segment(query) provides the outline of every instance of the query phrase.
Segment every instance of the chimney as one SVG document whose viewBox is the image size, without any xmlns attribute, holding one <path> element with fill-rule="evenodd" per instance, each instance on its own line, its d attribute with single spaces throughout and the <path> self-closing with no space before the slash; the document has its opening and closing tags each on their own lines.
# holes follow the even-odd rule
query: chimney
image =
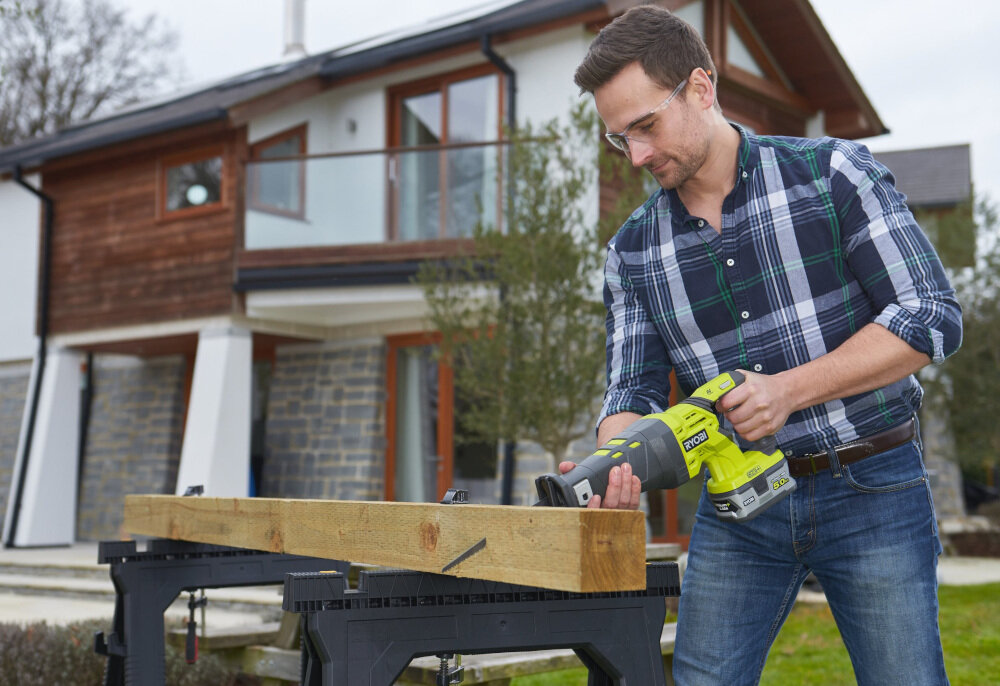
<svg viewBox="0 0 1000 686">
<path fill-rule="evenodd" d="M 282 57 L 283 61 L 294 61 L 307 55 L 304 45 L 305 0 L 285 0 L 284 25 L 284 52 Z"/>
</svg>

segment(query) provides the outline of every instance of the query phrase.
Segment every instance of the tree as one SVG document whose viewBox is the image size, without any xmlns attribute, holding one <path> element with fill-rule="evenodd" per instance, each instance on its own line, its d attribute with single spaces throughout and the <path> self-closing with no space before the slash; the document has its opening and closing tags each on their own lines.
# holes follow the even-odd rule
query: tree
<svg viewBox="0 0 1000 686">
<path fill-rule="evenodd" d="M 152 95 L 165 86 L 178 84 L 182 71 L 172 54 L 177 44 L 177 34 L 160 24 L 154 14 L 134 22 L 125 10 L 117 7 L 109 0 L 0 0 L 0 147 L 47 135 L 73 124 L 103 115 Z"/>
<path fill-rule="evenodd" d="M 961 349 L 942 366 L 943 378 L 949 400 L 949 422 L 955 438 L 959 461 L 967 472 L 976 473 L 986 464 L 995 465 L 1000 458 L 1000 397 L 997 380 L 1000 367 L 1000 225 L 997 207 L 988 200 L 980 198 L 975 204 L 975 212 L 963 214 L 975 224 L 973 234 L 979 238 L 974 267 L 955 270 L 951 278 L 958 298 L 963 307 L 963 341 Z"/>
<path fill-rule="evenodd" d="M 598 238 L 597 219 L 585 209 L 592 196 L 598 138 L 595 115 L 584 103 L 573 110 L 570 124 L 561 125 L 556 121 L 516 131 L 504 153 L 507 169 L 502 173 L 508 199 L 504 230 L 481 222 L 476 226 L 473 251 L 445 264 L 425 263 L 417 277 L 430 307 L 430 321 L 443 335 L 441 350 L 453 367 L 456 393 L 466 399 L 455 441 L 478 442 L 502 439 L 534 441 L 560 462 L 572 441 L 592 433 L 597 401 L 602 393 L 605 340 L 599 285 L 605 247 Z"/>
</svg>

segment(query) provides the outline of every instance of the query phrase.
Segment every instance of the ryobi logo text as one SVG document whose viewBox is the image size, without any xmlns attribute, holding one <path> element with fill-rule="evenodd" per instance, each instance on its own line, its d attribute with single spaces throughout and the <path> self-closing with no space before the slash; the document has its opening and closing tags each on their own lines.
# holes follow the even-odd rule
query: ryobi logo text
<svg viewBox="0 0 1000 686">
<path fill-rule="evenodd" d="M 700 430 L 698 433 L 683 441 L 683 447 L 685 451 L 691 451 L 699 445 L 708 440 L 708 435 L 706 430 Z"/>
</svg>

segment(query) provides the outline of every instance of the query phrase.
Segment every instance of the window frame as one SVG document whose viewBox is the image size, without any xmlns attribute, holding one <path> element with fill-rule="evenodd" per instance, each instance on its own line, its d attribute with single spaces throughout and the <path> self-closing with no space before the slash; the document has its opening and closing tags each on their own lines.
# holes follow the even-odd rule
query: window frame
<svg viewBox="0 0 1000 686">
<path fill-rule="evenodd" d="M 384 480 L 384 500 L 395 501 L 395 471 L 397 446 L 396 425 L 396 416 L 398 401 L 396 390 L 397 378 L 397 352 L 404 347 L 440 346 L 442 339 L 440 331 L 387 336 L 386 341 L 386 400 L 385 423 L 386 440 Z M 442 460 L 438 468 L 436 500 L 440 500 L 452 485 L 454 474 L 454 382 L 452 368 L 443 360 L 438 362 L 438 408 L 437 447 Z"/>
<path fill-rule="evenodd" d="M 386 119 L 386 140 L 388 149 L 402 148 L 402 103 L 407 98 L 436 92 L 441 94 L 441 105 L 442 145 L 448 145 L 448 88 L 451 84 L 486 76 L 497 76 L 497 130 L 495 142 L 501 142 L 506 121 L 506 76 L 492 63 L 487 62 L 391 86 L 386 91 L 386 104 L 388 115 Z M 394 180 L 390 170 L 393 163 L 391 155 L 386 157 L 386 182 L 389 188 L 385 198 L 388 205 L 387 242 L 399 242 L 399 219 L 397 211 L 399 200 L 399 186 Z M 447 153 L 442 150 L 438 184 L 443 191 L 439 210 L 440 214 L 438 240 L 447 239 L 447 166 L 444 159 Z M 503 192 L 497 192 L 498 217 L 502 218 Z M 497 151 L 502 165 L 502 147 Z"/>
<path fill-rule="evenodd" d="M 248 209 L 302 221 L 306 220 L 306 162 L 303 158 L 299 163 L 299 211 L 293 211 L 267 204 L 259 199 L 259 174 L 253 172 L 248 187 Z M 300 135 L 298 155 L 306 155 L 308 148 L 307 140 L 308 130 L 308 123 L 304 122 L 293 127 L 279 132 L 249 145 L 249 162 L 255 162 L 263 160 L 260 156 L 261 151 L 265 149 Z"/>
<path fill-rule="evenodd" d="M 171 221 L 215 213 L 228 209 L 230 203 L 227 183 L 230 173 L 228 168 L 230 163 L 227 146 L 223 144 L 199 147 L 179 153 L 160 156 L 157 160 L 157 188 L 156 217 L 158 221 Z M 221 158 L 219 185 L 219 200 L 201 205 L 171 210 L 167 210 L 167 173 L 169 169 L 213 158 Z"/>
</svg>

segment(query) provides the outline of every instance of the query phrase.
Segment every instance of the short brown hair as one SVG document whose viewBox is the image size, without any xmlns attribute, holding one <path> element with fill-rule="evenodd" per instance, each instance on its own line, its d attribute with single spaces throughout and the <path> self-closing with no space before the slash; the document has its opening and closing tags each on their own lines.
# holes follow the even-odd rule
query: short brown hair
<svg viewBox="0 0 1000 686">
<path fill-rule="evenodd" d="M 665 9 L 655 6 L 645 5 L 630 9 L 601 30 L 590 46 L 586 56 L 575 72 L 574 80 L 583 92 L 591 93 L 611 80 L 629 63 L 638 62 L 649 77 L 659 85 L 667 89 L 674 88 L 696 68 L 701 68 L 708 72 L 714 84 L 716 80 L 716 70 L 710 54 L 702 38 L 692 26 Z"/>
</svg>

